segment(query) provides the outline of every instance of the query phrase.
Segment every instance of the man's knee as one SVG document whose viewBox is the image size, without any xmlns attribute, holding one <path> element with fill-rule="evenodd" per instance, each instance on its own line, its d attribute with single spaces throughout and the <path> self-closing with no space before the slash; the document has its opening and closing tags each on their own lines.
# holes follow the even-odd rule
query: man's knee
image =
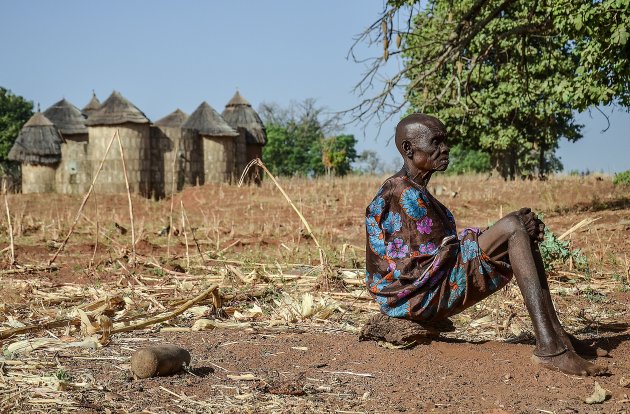
<svg viewBox="0 0 630 414">
<path fill-rule="evenodd" d="M 516 234 L 523 233 L 527 234 L 527 232 L 523 222 L 518 215 L 511 215 L 504 218 L 504 223 L 502 223 L 505 227 L 505 231 L 511 236 Z"/>
</svg>

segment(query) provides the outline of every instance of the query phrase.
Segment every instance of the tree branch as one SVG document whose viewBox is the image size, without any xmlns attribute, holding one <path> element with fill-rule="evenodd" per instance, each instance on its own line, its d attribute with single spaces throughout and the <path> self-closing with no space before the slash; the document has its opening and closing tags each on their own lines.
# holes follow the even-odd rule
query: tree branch
<svg viewBox="0 0 630 414">
<path fill-rule="evenodd" d="M 393 76 L 380 80 L 383 86 L 380 92 L 364 99 L 359 104 L 339 114 L 346 115 L 351 115 L 350 123 L 367 120 L 368 123 L 375 119 L 382 120 L 387 120 L 391 118 L 406 105 L 406 98 L 400 103 L 396 101 L 394 91 L 404 86 L 408 90 L 412 90 L 418 87 L 423 81 L 443 68 L 446 63 L 460 56 L 463 50 L 467 48 L 476 36 L 515 0 L 505 0 L 486 14 L 484 11 L 492 0 L 477 0 L 463 16 L 446 41 L 428 40 L 441 45 L 436 52 L 429 54 L 426 58 L 411 65 L 407 64 Z M 366 42 L 371 45 L 391 37 L 393 33 L 403 33 L 407 36 L 412 36 L 412 25 L 414 17 L 414 6 L 392 5 L 386 4 L 378 19 L 375 21 L 356 38 L 348 53 L 347 57 L 352 57 L 356 63 L 367 63 L 370 59 L 360 60 L 355 54 L 355 48 L 361 43 Z M 373 58 L 370 64 L 360 80 L 352 90 L 361 97 L 366 96 L 375 86 L 378 76 L 386 63 L 384 58 Z M 394 16 L 404 10 L 410 10 L 405 30 L 394 29 L 390 26 Z M 416 69 L 424 67 L 429 67 L 412 79 L 409 84 L 403 86 L 403 80 Z M 517 30 L 513 29 L 506 32 L 505 37 L 524 31 L 534 29 L 523 26 Z M 415 46 L 392 52 L 389 56 L 394 56 L 415 50 Z M 383 33 L 381 26 L 384 19 L 391 23 L 387 33 Z M 461 97 L 461 83 L 458 78 L 458 97 Z M 466 90 L 468 82 L 463 85 Z M 431 45 L 422 44 L 425 48 Z"/>
</svg>

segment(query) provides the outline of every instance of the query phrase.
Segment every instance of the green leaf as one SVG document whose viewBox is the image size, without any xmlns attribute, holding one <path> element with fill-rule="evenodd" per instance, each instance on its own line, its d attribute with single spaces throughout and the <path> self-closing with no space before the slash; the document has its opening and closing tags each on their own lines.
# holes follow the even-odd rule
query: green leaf
<svg viewBox="0 0 630 414">
<path fill-rule="evenodd" d="M 578 15 L 575 16 L 574 23 L 575 29 L 578 31 L 580 31 L 583 26 L 582 16 L 578 14 Z"/>
<path fill-rule="evenodd" d="M 626 44 L 630 35 L 627 30 L 625 26 L 620 25 L 617 30 L 618 36 L 618 44 L 622 46 Z"/>
</svg>

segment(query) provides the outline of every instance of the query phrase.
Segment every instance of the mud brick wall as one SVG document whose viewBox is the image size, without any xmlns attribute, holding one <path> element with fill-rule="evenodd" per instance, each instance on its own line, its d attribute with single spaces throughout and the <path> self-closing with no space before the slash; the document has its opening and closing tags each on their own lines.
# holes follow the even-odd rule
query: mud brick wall
<svg viewBox="0 0 630 414">
<path fill-rule="evenodd" d="M 204 184 L 204 158 L 202 138 L 196 130 L 184 129 L 182 132 L 181 150 L 179 156 L 183 159 L 180 161 L 183 165 L 183 177 L 184 185 L 200 185 Z"/>
<path fill-rule="evenodd" d="M 21 167 L 22 183 L 22 193 L 26 194 L 29 193 L 45 193 L 54 192 L 56 171 L 58 164 L 46 165 L 36 165 L 23 163 Z"/>
<path fill-rule="evenodd" d="M 238 180 L 243 172 L 246 165 L 249 161 L 247 157 L 246 131 L 245 128 L 240 127 L 236 129 L 239 133 L 239 135 L 235 141 L 235 169 L 236 179 Z"/>
<path fill-rule="evenodd" d="M 175 176 L 175 191 L 180 191 L 183 187 L 183 175 L 181 157 L 177 157 L 181 146 L 182 129 L 178 127 L 152 126 L 151 129 L 151 194 L 154 199 L 160 199 L 171 193 L 173 176 Z M 173 161 L 177 159 L 176 164 L 173 166 Z M 181 180 L 177 178 L 181 176 Z"/>
<path fill-rule="evenodd" d="M 218 183 L 223 182 L 231 182 L 235 180 L 236 173 L 235 162 L 236 139 L 233 137 L 221 137 L 203 136 L 204 172 L 205 183 L 214 182 Z"/>
<path fill-rule="evenodd" d="M 122 144 L 128 176 L 130 191 L 146 197 L 150 196 L 151 182 L 151 141 L 149 124 L 126 123 L 121 125 L 89 127 L 90 144 L 89 149 L 89 156 L 92 166 L 92 174 L 95 174 L 106 151 L 109 142 L 118 128 Z M 103 167 L 95 183 L 95 191 L 103 193 L 126 193 L 125 179 L 118 142 L 115 139 L 104 161 Z"/>
<path fill-rule="evenodd" d="M 64 135 L 65 141 L 61 146 L 62 158 L 56 172 L 55 186 L 56 192 L 66 194 L 85 194 L 88 190 L 90 186 L 92 178 L 92 166 L 88 158 L 88 134 L 78 134 L 76 135 Z"/>
</svg>

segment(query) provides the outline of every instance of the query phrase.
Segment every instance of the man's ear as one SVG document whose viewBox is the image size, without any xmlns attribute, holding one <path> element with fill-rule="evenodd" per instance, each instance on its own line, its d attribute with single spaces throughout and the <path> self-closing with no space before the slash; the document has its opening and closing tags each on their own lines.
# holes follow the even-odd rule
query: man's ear
<svg viewBox="0 0 630 414">
<path fill-rule="evenodd" d="M 412 149 L 411 141 L 405 140 L 401 143 L 401 146 L 404 152 L 406 153 L 409 158 L 411 158 L 413 154 Z M 411 157 L 410 155 L 411 153 Z"/>
</svg>

